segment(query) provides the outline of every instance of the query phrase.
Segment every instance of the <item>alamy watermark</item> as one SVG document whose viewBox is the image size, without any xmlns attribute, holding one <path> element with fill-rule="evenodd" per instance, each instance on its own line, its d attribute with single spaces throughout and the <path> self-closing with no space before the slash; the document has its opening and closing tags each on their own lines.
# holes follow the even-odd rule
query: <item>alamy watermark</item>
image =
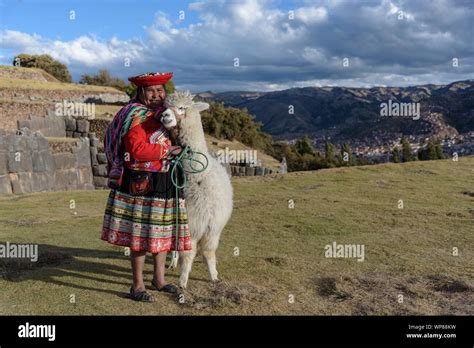
<svg viewBox="0 0 474 348">
<path fill-rule="evenodd" d="M 357 258 L 357 262 L 363 262 L 365 258 L 365 245 L 357 244 L 337 244 L 334 240 L 333 243 L 325 246 L 325 258 Z"/>
<path fill-rule="evenodd" d="M 418 120 L 420 117 L 420 103 L 406 103 L 392 102 L 392 100 L 388 100 L 388 102 L 380 103 L 380 116 L 385 117 L 412 117 L 413 120 Z"/>
<path fill-rule="evenodd" d="M 38 244 L 19 244 L 7 242 L 4 244 L 0 244 L 0 258 L 19 258 L 30 259 L 31 262 L 38 262 Z"/>
<path fill-rule="evenodd" d="M 230 150 L 227 146 L 225 149 L 221 149 L 216 152 L 217 158 L 220 163 L 248 163 L 250 166 L 254 166 L 258 165 L 257 156 L 257 150 Z"/>
<path fill-rule="evenodd" d="M 63 103 L 55 103 L 55 116 L 75 116 L 87 118 L 89 120 L 95 119 L 95 103 L 71 102 L 63 99 Z"/>
<path fill-rule="evenodd" d="M 55 341 L 56 333 L 56 325 L 37 325 L 26 322 L 25 324 L 18 327 L 18 338 L 46 338 L 50 341 Z"/>
</svg>

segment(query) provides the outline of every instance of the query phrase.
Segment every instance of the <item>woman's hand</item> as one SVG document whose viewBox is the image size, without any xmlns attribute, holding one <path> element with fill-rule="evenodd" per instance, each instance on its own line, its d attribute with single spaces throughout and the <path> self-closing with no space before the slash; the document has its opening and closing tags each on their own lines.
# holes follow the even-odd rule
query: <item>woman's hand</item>
<svg viewBox="0 0 474 348">
<path fill-rule="evenodd" d="M 171 155 L 175 155 L 173 156 L 179 155 L 182 151 L 182 147 L 180 146 L 171 146 L 170 149 L 171 151 Z"/>
</svg>

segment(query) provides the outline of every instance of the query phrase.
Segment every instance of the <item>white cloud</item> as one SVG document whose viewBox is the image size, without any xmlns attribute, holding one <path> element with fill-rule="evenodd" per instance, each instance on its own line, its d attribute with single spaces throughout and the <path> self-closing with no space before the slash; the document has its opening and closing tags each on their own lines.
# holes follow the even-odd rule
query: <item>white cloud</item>
<svg viewBox="0 0 474 348">
<path fill-rule="evenodd" d="M 157 11 L 153 22 L 143 26 L 144 39 L 122 39 L 115 37 L 105 40 L 89 35 L 83 35 L 68 41 L 54 40 L 12 30 L 2 30 L 0 39 L 1 45 L 15 54 L 22 53 L 48 54 L 68 65 L 72 71 L 80 74 L 104 68 L 123 78 L 146 71 L 175 71 L 175 84 L 197 91 L 208 89 L 220 90 L 263 89 L 311 85 L 312 83 L 357 85 L 410 83 L 419 82 L 426 83 L 444 79 L 448 82 L 458 79 L 473 78 L 474 54 L 469 29 L 474 19 L 474 9 L 463 7 L 447 0 L 420 0 L 409 2 L 382 0 L 369 2 L 341 1 L 309 1 L 295 11 L 295 20 L 289 20 L 287 11 L 277 7 L 277 0 L 195 2 L 188 5 L 188 10 L 197 12 L 199 22 L 185 25 L 186 20 L 175 27 L 167 13 Z M 458 57 L 462 63 L 457 70 L 448 65 L 453 56 Z M 343 57 L 350 58 L 350 68 L 341 69 Z M 404 11 L 410 20 L 398 20 L 398 10 Z M 131 59 L 131 68 L 124 67 L 123 58 Z M 235 69 L 233 65 L 235 56 L 239 58 L 241 66 Z"/>
<path fill-rule="evenodd" d="M 295 12 L 295 19 L 301 21 L 306 24 L 310 25 L 319 23 L 323 22 L 327 20 L 328 16 L 327 10 L 323 7 L 304 7 L 302 8 L 298 8 Z"/>
<path fill-rule="evenodd" d="M 202 1 L 200 2 L 195 2 L 191 3 L 188 5 L 188 9 L 192 11 L 200 11 L 204 8 L 206 3 Z"/>
<path fill-rule="evenodd" d="M 326 55 L 321 48 L 305 47 L 302 54 L 303 58 L 310 63 L 323 66 L 323 65 L 327 64 L 328 59 L 327 59 Z"/>
<path fill-rule="evenodd" d="M 38 42 L 43 39 L 39 35 L 35 34 L 29 35 L 31 34 L 24 33 L 17 31 L 5 29 L 0 36 L 0 43 L 3 47 L 7 47 L 13 49 L 22 49 L 26 47 L 37 48 Z"/>
<path fill-rule="evenodd" d="M 162 28 L 167 30 L 171 29 L 172 25 L 171 21 L 168 19 L 168 15 L 165 13 L 161 11 L 158 11 L 155 15 L 155 26 L 159 28 Z"/>
<path fill-rule="evenodd" d="M 39 54 L 49 54 L 54 58 L 66 64 L 78 67 L 82 66 L 91 68 L 94 67 L 106 67 L 116 63 L 122 64 L 125 57 L 136 59 L 140 57 L 140 53 L 143 49 L 138 42 L 133 40 L 123 41 L 113 36 L 108 42 L 100 41 L 96 38 L 89 36 L 82 36 L 70 41 L 50 40 L 35 34 L 31 35 L 11 30 L 4 30 L 1 34 L 0 44 L 6 48 L 18 50 L 17 55 L 18 53 Z"/>
</svg>

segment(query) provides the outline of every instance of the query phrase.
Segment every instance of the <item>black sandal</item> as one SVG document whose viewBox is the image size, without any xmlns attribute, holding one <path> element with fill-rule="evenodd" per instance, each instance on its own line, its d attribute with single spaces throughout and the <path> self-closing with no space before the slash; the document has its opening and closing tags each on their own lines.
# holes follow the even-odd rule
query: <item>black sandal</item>
<svg viewBox="0 0 474 348">
<path fill-rule="evenodd" d="M 167 284 L 160 288 L 158 288 L 158 287 L 154 281 L 153 279 L 151 282 L 152 287 L 156 290 L 162 292 L 170 293 L 172 294 L 176 294 L 178 291 L 177 287 L 171 284 Z"/>
<path fill-rule="evenodd" d="M 151 303 L 156 302 L 156 299 L 152 295 L 145 291 L 134 292 L 132 287 L 131 289 L 130 287 L 130 292 L 129 297 L 133 300 L 141 302 Z"/>
</svg>

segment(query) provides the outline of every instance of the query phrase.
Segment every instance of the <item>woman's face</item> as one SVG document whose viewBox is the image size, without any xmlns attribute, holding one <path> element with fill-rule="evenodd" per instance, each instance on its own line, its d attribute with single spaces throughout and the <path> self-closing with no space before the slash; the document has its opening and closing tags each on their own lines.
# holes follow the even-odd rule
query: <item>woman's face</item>
<svg viewBox="0 0 474 348">
<path fill-rule="evenodd" d="M 163 85 L 154 85 L 156 86 L 152 86 L 144 87 L 143 92 L 143 94 L 141 98 L 143 103 L 147 106 L 150 107 L 155 107 L 162 106 L 164 101 L 166 97 L 166 93 Z"/>
</svg>

